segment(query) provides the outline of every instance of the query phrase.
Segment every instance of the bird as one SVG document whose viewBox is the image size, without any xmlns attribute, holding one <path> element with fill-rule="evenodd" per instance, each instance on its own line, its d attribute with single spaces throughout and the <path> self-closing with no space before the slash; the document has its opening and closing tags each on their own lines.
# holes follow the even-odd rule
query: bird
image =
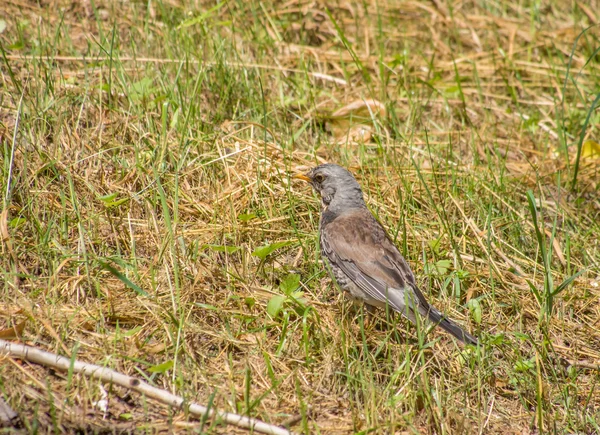
<svg viewBox="0 0 600 435">
<path fill-rule="evenodd" d="M 309 183 L 321 198 L 321 209 L 319 225 L 319 232 L 321 255 L 325 258 L 338 285 L 354 299 L 361 301 L 372 307 L 388 308 L 401 314 L 413 323 L 417 323 L 417 313 L 440 327 L 465 344 L 478 345 L 478 339 L 442 314 L 427 301 L 417 285 L 415 277 L 410 267 L 381 224 L 373 215 L 367 207 L 362 190 L 352 173 L 345 168 L 336 164 L 327 163 L 314 167 L 306 173 L 298 173 L 292 177 Z"/>
</svg>

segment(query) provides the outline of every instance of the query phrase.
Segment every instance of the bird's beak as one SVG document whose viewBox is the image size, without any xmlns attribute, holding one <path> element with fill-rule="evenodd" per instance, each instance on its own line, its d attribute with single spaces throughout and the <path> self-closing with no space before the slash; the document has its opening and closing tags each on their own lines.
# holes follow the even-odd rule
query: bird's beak
<svg viewBox="0 0 600 435">
<path fill-rule="evenodd" d="M 307 176 L 303 174 L 299 173 L 292 176 L 293 179 L 298 179 L 307 182 L 311 182 L 311 179 Z"/>
</svg>

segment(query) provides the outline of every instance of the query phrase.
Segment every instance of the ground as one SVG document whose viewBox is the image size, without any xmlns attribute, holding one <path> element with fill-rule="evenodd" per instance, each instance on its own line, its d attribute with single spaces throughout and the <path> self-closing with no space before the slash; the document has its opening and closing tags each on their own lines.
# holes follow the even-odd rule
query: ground
<svg viewBox="0 0 600 435">
<path fill-rule="evenodd" d="M 306 434 L 393 433 L 600 433 L 600 199 L 599 26 L 599 1 L 354 1 L 256 2 L 60 0 L 3 0 L 0 6 L 0 123 L 2 208 L 0 218 L 0 337 L 127 373 L 196 402 L 247 415 Z M 408 260 L 427 299 L 482 340 L 480 349 L 464 348 L 440 330 L 426 331 L 379 311 L 371 318 L 338 291 L 321 262 L 318 246 L 319 201 L 308 186 L 290 177 L 323 161 L 348 166 L 362 184 L 369 206 Z M 213 420 L 204 422 L 124 389 L 7 357 L 0 357 L 0 395 L 21 415 L 23 433 L 168 433 L 173 432 L 246 433 Z M 106 413 L 96 406 L 105 389 L 109 400 Z"/>
</svg>

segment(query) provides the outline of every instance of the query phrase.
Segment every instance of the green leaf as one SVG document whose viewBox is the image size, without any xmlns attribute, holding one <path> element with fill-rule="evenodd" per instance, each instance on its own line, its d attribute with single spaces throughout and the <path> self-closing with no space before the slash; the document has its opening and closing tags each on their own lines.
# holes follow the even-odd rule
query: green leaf
<svg viewBox="0 0 600 435">
<path fill-rule="evenodd" d="M 14 43 L 7 46 L 7 49 L 10 50 L 21 50 L 24 48 L 24 44 L 22 41 L 18 41 Z"/>
<path fill-rule="evenodd" d="M 570 277 L 566 279 L 556 288 L 552 294 L 554 296 L 555 296 L 564 290 L 577 278 L 585 272 L 587 271 L 587 269 L 583 269 L 578 272 Z"/>
<path fill-rule="evenodd" d="M 280 248 L 288 246 L 294 243 L 294 241 L 281 241 L 277 242 L 257 248 L 252 252 L 252 255 L 258 257 L 263 260 L 269 255 Z"/>
<path fill-rule="evenodd" d="M 181 113 L 181 109 L 182 108 L 178 107 L 177 108 L 173 114 L 169 125 L 171 130 L 175 129 L 178 125 L 179 119 Z M 173 104 L 172 101 L 171 104 Z"/>
<path fill-rule="evenodd" d="M 291 273 L 287 275 L 285 279 L 281 281 L 279 287 L 284 294 L 289 295 L 299 287 L 300 283 L 300 275 Z"/>
<path fill-rule="evenodd" d="M 125 285 L 133 290 L 140 295 L 148 297 L 148 293 L 147 293 L 140 287 L 131 281 L 124 275 L 111 265 L 99 260 L 98 263 L 100 264 L 101 268 L 108 271 L 124 283 Z"/>
<path fill-rule="evenodd" d="M 531 339 L 529 335 L 519 332 L 515 332 L 513 333 L 515 337 L 523 341 L 530 341 Z"/>
<path fill-rule="evenodd" d="M 118 194 L 116 193 L 113 193 L 102 196 L 99 196 L 98 199 L 102 201 L 107 208 L 112 208 L 117 207 L 120 205 L 129 201 L 129 198 L 125 198 L 117 199 Z"/>
<path fill-rule="evenodd" d="M 272 318 L 276 318 L 279 313 L 281 310 L 285 301 L 285 297 L 281 295 L 277 295 L 272 297 L 269 301 L 267 305 L 267 312 Z"/>
<path fill-rule="evenodd" d="M 441 239 L 439 237 L 438 239 L 434 239 L 427 242 L 432 251 L 437 255 L 439 255 L 439 252 L 441 243 Z"/>
<path fill-rule="evenodd" d="M 108 204 L 107 205 L 108 208 L 115 208 L 129 201 L 129 198 L 122 198 L 118 200 Z"/>
<path fill-rule="evenodd" d="M 10 221 L 9 226 L 12 228 L 17 228 L 27 222 L 28 221 L 24 218 L 20 217 L 16 217 Z"/>
<path fill-rule="evenodd" d="M 438 274 L 441 275 L 445 275 L 450 267 L 452 266 L 452 262 L 449 260 L 440 260 L 435 263 L 435 268 Z"/>
<path fill-rule="evenodd" d="M 526 372 L 534 369 L 535 365 L 534 361 L 532 360 L 520 360 L 516 362 L 514 366 L 514 370 L 518 372 Z"/>
<path fill-rule="evenodd" d="M 256 218 L 258 216 L 254 213 L 245 213 L 238 215 L 238 220 L 240 220 L 242 222 L 247 222 L 251 220 Z"/>
<path fill-rule="evenodd" d="M 128 331 L 121 332 L 121 336 L 122 335 L 126 337 L 130 337 L 134 335 L 144 328 L 142 326 L 138 326 Z"/>
<path fill-rule="evenodd" d="M 130 413 L 123 413 L 119 415 L 119 419 L 127 421 L 132 419 L 133 417 L 134 416 Z"/>
<path fill-rule="evenodd" d="M 304 307 L 307 305 L 308 301 L 304 296 L 304 292 L 302 291 L 296 291 L 289 295 L 289 296 L 299 304 Z"/>
<path fill-rule="evenodd" d="M 246 297 L 245 299 L 244 297 L 244 302 L 248 308 L 253 308 L 256 303 L 256 299 L 252 297 Z"/>
<path fill-rule="evenodd" d="M 467 303 L 467 307 L 468 307 L 470 311 L 474 321 L 478 324 L 481 324 L 482 318 L 482 310 L 480 302 L 476 299 L 472 299 Z"/>
<path fill-rule="evenodd" d="M 545 269 L 549 270 L 548 258 L 546 254 L 546 246 L 544 242 L 544 237 L 540 229 L 538 222 L 538 215 L 535 197 L 532 191 L 528 190 L 526 194 L 528 201 L 534 227 L 539 248 L 540 248 L 542 258 L 544 262 Z"/>
<path fill-rule="evenodd" d="M 147 77 L 144 77 L 139 81 L 132 84 L 129 89 L 129 95 L 133 101 L 138 101 L 150 95 L 154 91 L 153 84 L 153 80 Z"/>
<path fill-rule="evenodd" d="M 538 289 L 537 288 L 530 280 L 526 279 L 525 279 L 528 284 L 530 289 L 534 295 L 539 304 L 542 305 L 542 297 Z"/>
<path fill-rule="evenodd" d="M 201 247 L 204 249 L 209 249 L 216 252 L 224 252 L 228 254 L 232 254 L 240 250 L 241 248 L 242 247 L 234 246 L 221 245 L 209 244 L 205 244 Z"/>
<path fill-rule="evenodd" d="M 447 96 L 451 96 L 458 93 L 460 89 L 457 84 L 449 87 L 444 90 L 444 94 Z"/>
<path fill-rule="evenodd" d="M 219 311 L 221 310 L 217 307 L 216 306 L 202 303 L 194 303 L 194 305 L 203 309 L 214 311 Z"/>
<path fill-rule="evenodd" d="M 172 360 L 168 360 L 163 363 L 153 366 L 148 369 L 149 372 L 154 373 L 158 373 L 162 374 L 171 369 L 174 365 L 174 361 Z"/>
<path fill-rule="evenodd" d="M 461 281 L 465 279 L 470 276 L 470 273 L 467 271 L 460 269 L 456 271 L 456 275 Z"/>
<path fill-rule="evenodd" d="M 505 343 L 505 338 L 504 334 L 499 334 L 495 335 L 491 335 L 488 340 L 488 344 L 491 346 L 499 346 Z"/>
<path fill-rule="evenodd" d="M 98 199 L 99 199 L 106 204 L 111 202 L 114 201 L 117 196 L 117 195 L 116 191 L 115 193 L 107 194 L 108 195 L 99 196 Z"/>
</svg>

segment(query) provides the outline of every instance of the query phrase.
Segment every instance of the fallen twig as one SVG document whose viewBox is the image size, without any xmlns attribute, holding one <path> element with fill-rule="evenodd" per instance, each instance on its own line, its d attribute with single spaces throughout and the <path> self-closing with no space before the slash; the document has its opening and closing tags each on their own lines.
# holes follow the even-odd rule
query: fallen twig
<svg viewBox="0 0 600 435">
<path fill-rule="evenodd" d="M 216 417 L 227 423 L 262 433 L 274 435 L 293 435 L 293 432 L 280 427 L 263 422 L 259 420 L 209 408 L 195 403 L 185 403 L 183 398 L 153 386 L 137 378 L 122 374 L 111 369 L 75 360 L 73 362 L 68 358 L 30 346 L 8 342 L 0 339 L 0 354 L 4 354 L 38 364 L 67 372 L 72 363 L 73 373 L 80 373 L 95 379 L 132 389 L 162 403 L 179 408 L 187 408 L 188 412 L 197 417 Z"/>
<path fill-rule="evenodd" d="M 600 371 L 600 364 L 596 364 L 585 361 L 567 360 L 568 365 L 585 369 Z"/>
<path fill-rule="evenodd" d="M 268 70 L 278 70 L 284 72 L 289 72 L 303 74 L 319 79 L 336 83 L 337 85 L 347 86 L 348 82 L 344 79 L 327 74 L 302 70 L 297 68 L 289 68 L 273 65 L 251 63 L 229 62 L 225 62 L 226 65 L 233 68 L 252 68 Z M 6 59 L 18 61 L 43 59 L 53 62 L 65 61 L 72 62 L 98 62 L 110 60 L 108 57 L 97 56 L 92 58 L 88 58 L 77 56 L 54 56 L 50 57 L 21 55 L 6 55 Z M 124 56 L 119 58 L 119 61 L 124 62 L 131 61 L 141 63 L 179 64 L 181 63 L 200 64 L 206 67 L 214 66 L 216 62 L 211 62 L 192 60 L 134 57 L 130 57 Z"/>
</svg>

